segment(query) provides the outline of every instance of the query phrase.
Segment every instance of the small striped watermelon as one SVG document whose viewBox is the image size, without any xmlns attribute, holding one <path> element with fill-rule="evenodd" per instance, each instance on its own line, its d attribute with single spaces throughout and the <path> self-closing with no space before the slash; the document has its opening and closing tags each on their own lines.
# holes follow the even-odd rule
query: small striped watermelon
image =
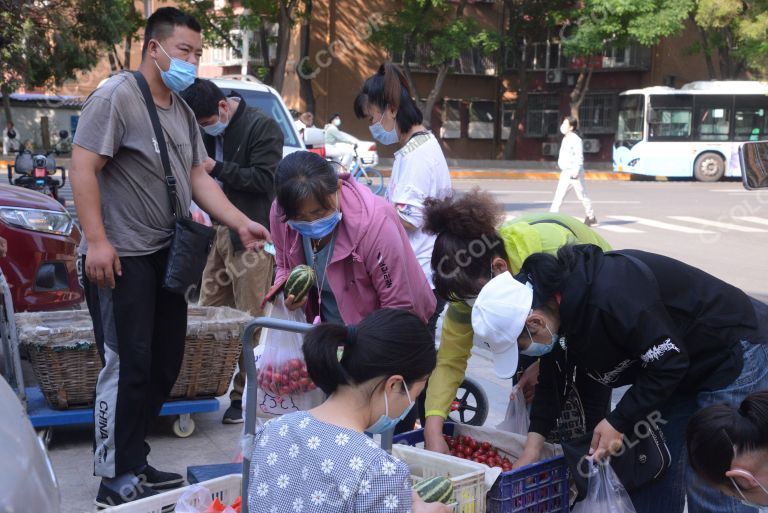
<svg viewBox="0 0 768 513">
<path fill-rule="evenodd" d="M 420 481 L 412 489 L 427 503 L 440 502 L 447 504 L 453 502 L 453 493 L 454 491 L 452 482 L 448 478 L 441 476 L 437 476 Z"/>
<path fill-rule="evenodd" d="M 302 301 L 316 281 L 315 272 L 309 265 L 300 265 L 293 269 L 285 284 L 284 293 L 286 298 L 292 294 L 294 297 L 294 303 Z"/>
</svg>

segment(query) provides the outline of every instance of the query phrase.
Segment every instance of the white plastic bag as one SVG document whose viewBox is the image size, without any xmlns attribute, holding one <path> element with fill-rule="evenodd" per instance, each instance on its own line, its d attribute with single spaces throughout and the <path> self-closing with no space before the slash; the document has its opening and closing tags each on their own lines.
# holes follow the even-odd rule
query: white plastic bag
<svg viewBox="0 0 768 513">
<path fill-rule="evenodd" d="M 258 379 L 257 407 L 263 414 L 280 415 L 297 411 L 310 409 L 323 401 L 323 394 L 309 378 L 302 352 L 303 334 L 280 330 L 262 329 L 259 345 L 263 345 L 263 351 L 258 363 L 259 374 Z M 306 321 L 302 310 L 289 311 L 284 303 L 283 293 L 280 293 L 271 305 L 269 317 L 302 323 Z"/>
<path fill-rule="evenodd" d="M 637 513 L 627 492 L 607 460 L 600 463 L 595 463 L 590 458 L 587 496 L 583 501 L 576 503 L 571 513 Z"/>
<path fill-rule="evenodd" d="M 212 503 L 212 494 L 210 490 L 205 487 L 198 484 L 193 484 L 182 494 L 175 508 L 175 513 L 205 513 L 208 508 Z"/>
<path fill-rule="evenodd" d="M 529 429 L 529 414 L 524 394 L 516 384 L 512 390 L 504 421 L 503 421 L 496 426 L 497 429 L 526 436 Z"/>
</svg>

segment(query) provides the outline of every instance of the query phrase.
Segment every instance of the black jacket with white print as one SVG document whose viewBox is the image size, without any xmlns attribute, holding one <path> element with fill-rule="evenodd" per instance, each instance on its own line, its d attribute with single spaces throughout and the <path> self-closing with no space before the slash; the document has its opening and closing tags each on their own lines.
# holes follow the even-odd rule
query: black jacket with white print
<svg viewBox="0 0 768 513">
<path fill-rule="evenodd" d="M 743 359 L 740 341 L 764 342 L 757 333 L 758 322 L 754 302 L 742 291 L 700 270 L 668 257 L 635 250 L 627 250 L 604 253 L 598 246 L 585 245 L 575 247 L 576 262 L 561 291 L 561 345 L 542 360 L 541 373 L 532 409 L 530 430 L 547 436 L 559 414 L 559 404 L 551 400 L 553 387 L 562 381 L 556 361 L 564 358 L 596 381 L 613 388 L 632 385 L 607 419 L 613 427 L 623 433 L 630 433 L 635 423 L 646 417 L 668 401 L 704 390 L 716 390 L 731 384 L 741 372 Z"/>
</svg>

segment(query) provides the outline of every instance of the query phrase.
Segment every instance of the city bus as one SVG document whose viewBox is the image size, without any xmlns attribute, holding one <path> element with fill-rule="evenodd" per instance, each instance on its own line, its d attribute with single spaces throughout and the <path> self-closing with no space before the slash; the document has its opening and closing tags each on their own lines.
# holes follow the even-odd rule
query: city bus
<svg viewBox="0 0 768 513">
<path fill-rule="evenodd" d="M 750 81 L 699 81 L 687 84 L 679 89 L 668 87 L 653 87 L 626 91 L 619 94 L 616 137 L 613 149 L 613 171 L 655 176 L 694 178 L 706 182 L 715 182 L 724 177 L 741 177 L 739 149 L 743 142 L 768 139 L 768 84 Z"/>
</svg>

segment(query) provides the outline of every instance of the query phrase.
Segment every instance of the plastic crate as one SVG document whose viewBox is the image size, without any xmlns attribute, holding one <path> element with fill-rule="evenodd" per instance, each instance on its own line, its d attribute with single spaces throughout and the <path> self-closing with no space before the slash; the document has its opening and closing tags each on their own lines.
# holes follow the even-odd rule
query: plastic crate
<svg viewBox="0 0 768 513">
<path fill-rule="evenodd" d="M 459 513 L 484 513 L 486 509 L 485 466 L 477 463 L 450 456 L 428 451 L 403 444 L 393 446 L 391 454 L 406 463 L 409 467 L 413 482 L 416 483 L 425 479 L 437 476 L 443 476 L 448 478 L 452 481 L 454 490 L 454 512 Z"/>
<path fill-rule="evenodd" d="M 168 510 L 170 506 L 174 506 L 189 487 L 185 487 L 170 491 L 122 505 L 104 509 L 101 513 L 161 513 Z M 218 498 L 223 504 L 232 504 L 241 494 L 242 474 L 234 474 L 198 483 L 210 490 L 213 498 Z"/>
<path fill-rule="evenodd" d="M 569 513 L 569 482 L 567 465 L 563 456 L 558 456 L 528 466 L 501 474 L 487 496 L 487 513 Z M 424 437 L 423 428 L 395 436 L 392 443 L 423 447 Z M 445 422 L 443 432 L 452 436 L 455 430 L 455 424 Z"/>
</svg>

